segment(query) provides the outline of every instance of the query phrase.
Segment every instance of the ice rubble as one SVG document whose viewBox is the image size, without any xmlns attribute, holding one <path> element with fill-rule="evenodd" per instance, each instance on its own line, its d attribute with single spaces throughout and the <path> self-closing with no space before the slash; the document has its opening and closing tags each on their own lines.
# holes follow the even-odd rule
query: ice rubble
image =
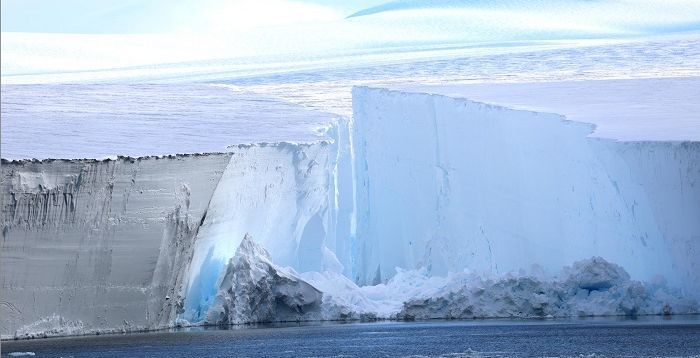
<svg viewBox="0 0 700 358">
<path fill-rule="evenodd" d="M 254 242 L 250 236 L 246 234 L 239 246 L 234 257 L 228 263 L 225 274 L 219 286 L 215 300 L 209 308 L 203 322 L 207 324 L 233 324 L 286 321 L 321 320 L 320 309 L 323 295 L 320 291 L 303 280 L 292 268 L 281 268 L 272 263 L 271 258 L 266 250 Z"/>
<path fill-rule="evenodd" d="M 598 257 L 575 262 L 572 267 L 564 269 L 560 277 L 544 278 L 534 275 L 509 275 L 494 279 L 485 279 L 481 276 L 456 277 L 437 294 L 411 299 L 405 302 L 397 318 L 405 319 L 464 318 L 513 317 L 524 318 L 541 317 L 660 315 L 698 313 L 698 305 L 695 300 L 683 298 L 682 294 L 669 289 L 661 281 L 654 284 L 631 280 L 629 274 L 621 267 Z"/>
<path fill-rule="evenodd" d="M 305 279 L 323 292 L 323 318 L 336 320 L 355 319 L 363 320 L 382 319 L 396 319 L 409 320 L 416 319 L 495 318 L 532 318 L 586 316 L 624 316 L 698 313 L 700 308 L 697 301 L 670 287 L 659 277 L 652 283 L 632 280 L 624 269 L 599 257 L 579 261 L 552 274 L 535 265 L 528 271 L 523 270 L 502 275 L 493 275 L 466 270 L 442 276 L 432 276 L 425 269 L 411 270 L 397 269 L 397 273 L 387 282 L 373 286 L 358 286 L 346 278 L 331 272 L 301 274 Z"/>
</svg>

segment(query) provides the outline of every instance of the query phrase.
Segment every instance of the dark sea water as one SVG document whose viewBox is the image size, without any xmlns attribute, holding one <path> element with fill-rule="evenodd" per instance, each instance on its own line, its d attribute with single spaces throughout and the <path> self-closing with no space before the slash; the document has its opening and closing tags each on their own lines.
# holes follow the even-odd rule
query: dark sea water
<svg viewBox="0 0 700 358">
<path fill-rule="evenodd" d="M 2 357 L 15 352 L 33 352 L 38 357 L 362 357 L 579 357 L 700 357 L 700 320 L 696 316 L 678 319 L 666 320 L 658 318 L 634 320 L 603 319 L 552 321 L 509 321 L 501 320 L 467 321 L 394 322 L 339 324 L 317 324 L 252 327 L 229 329 L 191 329 L 182 331 L 35 340 L 2 342 Z"/>
</svg>

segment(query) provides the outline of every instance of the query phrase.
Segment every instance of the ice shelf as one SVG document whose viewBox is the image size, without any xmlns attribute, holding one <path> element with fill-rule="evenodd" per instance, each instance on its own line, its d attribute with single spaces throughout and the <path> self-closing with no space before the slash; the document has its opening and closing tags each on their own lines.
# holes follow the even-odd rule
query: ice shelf
<svg viewBox="0 0 700 358">
<path fill-rule="evenodd" d="M 700 100 L 700 77 L 672 77 L 670 78 L 623 79 L 525 83 L 497 83 L 396 86 L 391 88 L 411 92 L 436 94 L 456 98 L 464 98 L 477 102 L 487 103 L 504 107 L 529 111 L 561 114 L 568 120 L 595 124 L 596 126 L 591 136 L 626 141 L 700 141 Z"/>
<path fill-rule="evenodd" d="M 519 307 L 502 306 L 473 310 L 479 287 L 495 287 L 488 298 L 515 295 L 528 309 L 524 315 L 653 314 L 696 312 L 700 287 L 700 139 L 692 133 L 699 122 L 696 102 L 684 107 L 663 90 L 650 97 L 613 97 L 625 88 L 644 92 L 654 88 L 695 91 L 696 78 L 622 81 L 610 81 L 606 97 L 586 81 L 557 84 L 546 93 L 544 84 L 532 84 L 533 107 L 526 109 L 511 103 L 491 104 L 466 98 L 466 87 L 394 89 L 358 87 L 353 90 L 353 120 L 299 111 L 286 115 L 284 103 L 250 100 L 236 120 L 236 107 L 225 107 L 229 89 L 203 86 L 166 87 L 130 86 L 47 87 L 55 98 L 35 109 L 27 99 L 44 91 L 37 87 L 3 86 L 1 310 L 0 334 L 4 337 L 33 337 L 152 329 L 207 322 L 207 315 L 222 309 L 224 322 L 244 323 L 249 315 L 230 315 L 231 310 L 244 309 L 230 293 L 245 275 L 226 274 L 229 267 L 264 264 L 268 276 L 284 271 L 321 291 L 323 304 L 314 303 L 312 316 L 321 319 L 355 319 L 432 317 L 508 315 Z M 251 252 L 268 252 L 264 259 L 231 260 L 246 234 L 252 235 Z M 554 272 L 575 262 L 573 269 L 555 279 L 533 274 L 512 274 L 532 269 Z M 89 92 L 87 104 L 69 113 L 70 101 L 79 99 L 81 91 Z M 607 133 L 636 133 L 634 137 L 594 136 L 608 124 Z M 63 134 L 41 141 L 38 131 L 52 128 Z M 522 287 L 545 287 L 546 298 L 523 291 Z M 238 140 L 263 142 L 277 138 L 288 142 L 235 145 Z M 250 283 L 291 280 L 246 280 L 245 293 L 257 291 Z M 536 106 L 548 95 L 557 100 L 548 108 Z M 289 293 L 266 286 L 267 298 Z M 131 155 L 102 160 L 88 159 L 115 154 Z M 284 319 L 264 314 L 253 321 Z M 284 317 L 308 317 L 302 309 Z M 202 154 L 159 155 L 174 152 L 206 152 Z M 53 153 L 75 159 L 48 159 Z M 486 84 L 475 93 L 489 93 Z M 108 139 L 114 125 L 116 140 Z M 559 308 L 542 309 L 544 302 Z M 159 101 L 154 111 L 148 101 Z M 117 106 L 121 99 L 130 110 Z M 92 125 L 90 112 L 98 112 Z"/>
<path fill-rule="evenodd" d="M 158 155 L 226 152 L 229 145 L 268 142 L 307 142 L 321 140 L 319 128 L 327 127 L 337 116 L 310 110 L 273 97 L 249 93 L 222 86 L 201 84 L 159 85 L 152 84 L 136 85 L 104 84 L 59 84 L 55 85 L 2 85 L 1 127 L 2 159 L 97 159 L 112 158 L 119 155 L 136 157 Z"/>
</svg>

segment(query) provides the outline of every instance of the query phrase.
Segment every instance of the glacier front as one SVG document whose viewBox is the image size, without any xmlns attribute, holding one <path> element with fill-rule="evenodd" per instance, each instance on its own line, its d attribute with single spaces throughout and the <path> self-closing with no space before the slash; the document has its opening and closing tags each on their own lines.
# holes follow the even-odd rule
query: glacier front
<svg viewBox="0 0 700 358">
<path fill-rule="evenodd" d="M 2 250 L 2 322 L 0 326 L 3 336 L 29 337 L 146 330 L 171 327 L 183 319 L 198 322 L 205 317 L 193 312 L 204 312 L 216 295 L 216 285 L 246 231 L 259 235 L 259 240 L 275 250 L 273 256 L 278 261 L 298 265 L 299 261 L 291 259 L 303 254 L 310 258 L 328 256 L 324 235 L 329 213 L 327 160 L 332 146 L 325 142 L 307 144 L 288 144 L 247 145 L 230 148 L 228 153 L 91 160 L 2 160 L 3 245 Z M 319 269 L 312 261 L 306 261 L 310 268 Z"/>
<path fill-rule="evenodd" d="M 585 258 L 600 256 L 623 266 L 635 278 L 649 280 L 657 275 L 697 296 L 700 290 L 700 150 L 697 100 L 683 104 L 641 101 L 644 111 L 614 100 L 615 93 L 657 87 L 657 92 L 676 91 L 681 98 L 700 87 L 698 78 L 680 79 L 620 80 L 597 84 L 586 81 L 562 83 L 538 94 L 536 89 L 547 85 L 532 84 L 530 95 L 541 105 L 537 111 L 507 107 L 510 99 L 501 94 L 499 105 L 473 101 L 450 87 L 451 96 L 439 95 L 439 86 L 407 90 L 355 87 L 353 95 L 357 228 L 352 278 L 363 284 L 384 282 L 394 274 L 394 267 L 413 269 L 425 266 L 435 276 L 466 269 L 503 274 L 537 264 L 551 271 Z M 647 114 L 638 118 L 640 123 L 658 123 L 639 141 L 595 137 L 596 124 L 566 120 L 571 113 L 597 121 L 602 128 L 612 128 L 601 122 L 635 112 Z M 560 96 L 547 108 L 548 95 L 568 88 L 571 93 L 563 104 Z M 608 98 L 600 101 L 607 113 L 598 106 L 592 115 L 586 102 L 597 96 Z M 461 91 L 475 93 L 488 102 L 489 92 L 464 85 Z M 490 95 L 508 93 L 510 85 L 501 85 Z M 526 95 L 527 84 L 511 85 Z M 618 120 L 608 135 L 624 127 Z M 635 128 L 635 118 L 628 118 L 624 125 Z M 601 95 L 595 87 L 608 89 Z M 683 113 L 682 118 L 665 117 Z M 664 138 L 653 141 L 653 134 Z M 658 127 L 675 128 L 667 132 Z M 563 109 L 563 114 L 548 111 Z M 673 86 L 681 80 L 685 86 Z"/>
<path fill-rule="evenodd" d="M 700 88 L 699 78 L 608 81 L 607 105 L 588 110 L 601 84 L 583 81 L 544 85 L 387 88 L 356 87 L 353 91 L 353 119 L 324 115 L 268 98 L 245 97 L 243 103 L 217 106 L 207 115 L 207 103 L 235 99 L 230 88 L 198 85 L 182 86 L 184 96 L 172 86 L 154 102 L 147 98 L 164 90 L 160 86 L 50 87 L 51 96 L 94 96 L 76 117 L 44 118 L 42 123 L 61 134 L 25 151 L 20 136 L 43 130 L 31 127 L 21 107 L 38 87 L 3 87 L 3 100 L 22 98 L 8 107 L 3 103 L 1 314 L 0 332 L 3 337 L 32 337 L 157 329 L 183 325 L 247 323 L 259 321 L 560 316 L 611 314 L 676 314 L 697 312 L 700 289 L 700 145 L 696 101 L 674 106 L 672 91 Z M 108 124 L 116 120 L 117 137 L 99 150 L 67 139 L 84 115 L 96 116 L 95 136 L 109 133 Z M 656 87 L 668 96 L 647 96 L 643 111 L 614 102 L 614 93 Z M 280 130 L 265 137 L 245 135 L 255 127 L 251 120 L 236 117 L 242 107 L 244 118 L 262 105 L 275 109 L 260 115 L 259 125 Z M 129 145 L 134 129 L 128 117 L 138 116 L 151 142 Z M 98 106 L 105 91 L 119 91 L 116 99 L 101 113 Z M 114 118 L 120 102 L 143 96 L 147 97 Z M 179 141 L 187 141 L 187 154 L 172 154 Z M 643 114 L 638 123 L 656 123 L 641 133 L 633 120 Z M 63 159 L 50 159 L 51 146 L 61 149 Z M 147 109 L 156 104 L 161 115 L 152 118 Z M 264 304 L 248 307 L 252 294 Z M 510 304 L 485 305 L 486 298 Z M 615 137 L 616 133 L 637 133 L 637 137 Z M 121 141 L 128 156 L 118 156 Z M 300 119 L 299 128 L 284 119 Z"/>
</svg>

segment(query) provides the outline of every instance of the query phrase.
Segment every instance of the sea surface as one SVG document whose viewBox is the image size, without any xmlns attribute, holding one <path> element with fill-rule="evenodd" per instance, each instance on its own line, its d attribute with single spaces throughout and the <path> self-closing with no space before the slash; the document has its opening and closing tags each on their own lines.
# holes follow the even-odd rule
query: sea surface
<svg viewBox="0 0 700 358">
<path fill-rule="evenodd" d="M 700 316 L 669 319 L 657 317 L 634 320 L 608 318 L 568 320 L 520 320 L 449 321 L 310 324 L 296 324 L 225 329 L 191 329 L 178 331 L 95 336 L 2 342 L 2 357 L 24 352 L 32 352 L 37 357 L 362 357 L 642 357 L 700 357 Z"/>
</svg>

